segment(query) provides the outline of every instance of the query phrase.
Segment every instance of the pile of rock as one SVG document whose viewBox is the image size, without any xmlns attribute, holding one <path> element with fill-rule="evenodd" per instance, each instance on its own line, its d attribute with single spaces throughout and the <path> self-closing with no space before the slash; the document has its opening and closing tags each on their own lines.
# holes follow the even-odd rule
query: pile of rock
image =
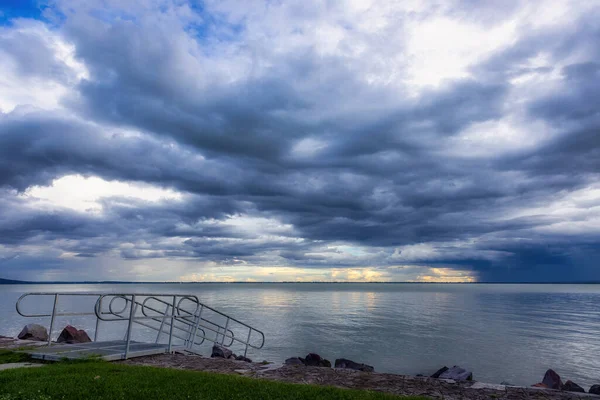
<svg viewBox="0 0 600 400">
<path fill-rule="evenodd" d="M 240 355 L 236 355 L 229 349 L 225 347 L 215 344 L 212 349 L 211 357 L 216 358 L 232 359 L 240 361 L 250 362 L 251 364 L 252 360 L 244 356 Z"/>
<path fill-rule="evenodd" d="M 65 343 L 69 344 L 76 343 L 86 343 L 92 341 L 88 335 L 84 330 L 80 330 L 68 324 L 61 332 L 57 340 L 57 343 Z M 36 324 L 27 324 L 18 335 L 17 338 L 22 340 L 41 341 L 45 342 L 49 340 L 48 330 L 43 326 Z"/>
<path fill-rule="evenodd" d="M 299 357 L 293 357 L 285 360 L 285 365 L 299 365 L 331 368 L 332 364 L 329 360 L 323 358 L 319 355 L 315 353 L 309 353 L 305 358 Z M 374 367 L 363 363 L 358 363 L 348 359 L 342 358 L 335 360 L 335 368 L 347 369 L 351 369 L 366 372 L 374 372 Z"/>
<path fill-rule="evenodd" d="M 571 392 L 576 392 L 585 393 L 585 389 L 568 379 L 564 384 L 559 376 L 554 370 L 550 369 L 546 371 L 542 381 L 531 386 L 535 387 L 566 391 Z M 600 385 L 594 385 L 589 389 L 589 393 L 593 394 L 600 395 Z"/>
</svg>

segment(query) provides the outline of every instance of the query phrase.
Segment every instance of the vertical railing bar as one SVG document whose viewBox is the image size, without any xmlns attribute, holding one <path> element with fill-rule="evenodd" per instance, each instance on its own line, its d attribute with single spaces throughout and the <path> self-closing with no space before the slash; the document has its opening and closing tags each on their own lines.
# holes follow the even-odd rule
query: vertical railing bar
<svg viewBox="0 0 600 400">
<path fill-rule="evenodd" d="M 184 343 L 184 347 L 187 348 L 191 348 L 191 344 L 195 339 L 195 332 L 194 328 L 197 322 L 197 317 L 196 315 L 189 312 L 189 313 L 185 310 L 183 311 L 193 316 L 193 318 L 192 323 L 187 323 L 185 324 L 188 330 L 188 334 L 187 338 Z M 178 307 L 178 314 L 180 311 L 180 302 L 177 307 Z M 184 317 L 184 318 L 187 322 L 188 317 Z"/>
<path fill-rule="evenodd" d="M 55 293 L 54 297 L 54 301 L 52 314 L 51 319 L 48 336 L 48 346 L 51 346 L 52 334 L 54 323 L 56 311 L 58 300 L 59 294 Z"/>
<path fill-rule="evenodd" d="M 124 358 L 127 359 L 128 357 L 130 341 L 131 336 L 132 324 L 134 316 L 134 314 L 137 310 L 137 307 L 133 308 L 136 303 L 136 295 L 132 293 L 132 303 L 130 307 L 130 312 L 128 324 L 126 343 Z"/>
<path fill-rule="evenodd" d="M 96 326 L 94 336 L 94 342 L 97 342 L 98 340 L 98 334 L 100 321 L 100 317 L 99 319 L 97 315 L 96 318 Z M 100 316 L 102 312 L 102 302 L 103 296 L 100 296 L 98 301 L 99 311 Z"/>
<path fill-rule="evenodd" d="M 186 323 L 185 325 L 187 330 L 187 336 L 185 340 L 184 341 L 184 348 L 188 348 L 189 346 L 189 344 L 193 334 L 193 328 L 196 320 L 194 316 L 193 322 L 191 325 Z"/>
<path fill-rule="evenodd" d="M 221 343 L 223 346 L 227 332 L 230 319 L 230 317 L 227 317 L 226 323 L 224 329 L 223 337 Z"/>
<path fill-rule="evenodd" d="M 133 301 L 132 303 L 132 307 L 135 303 L 135 308 L 133 310 L 133 315 L 135 316 L 137 313 L 138 308 L 139 304 L 135 301 Z M 124 339 L 125 340 L 127 340 L 128 334 L 128 332 L 126 332 Z"/>
<path fill-rule="evenodd" d="M 168 352 L 171 353 L 172 351 L 172 343 L 173 331 L 175 319 L 175 315 L 176 299 L 177 295 L 174 295 L 173 298 L 172 310 L 171 319 L 171 324 L 169 336 L 168 348 Z"/>
<path fill-rule="evenodd" d="M 252 331 L 252 330 L 250 327 L 249 330 L 246 342 L 244 354 L 244 357 L 248 356 L 247 355 L 248 348 Z"/>
<path fill-rule="evenodd" d="M 154 343 L 159 343 L 160 336 L 162 333 L 162 331 L 163 327 L 168 315 L 168 308 L 171 306 L 167 304 L 166 307 L 161 323 L 157 337 L 156 342 Z"/>
<path fill-rule="evenodd" d="M 214 343 L 218 343 L 219 342 L 219 338 L 221 327 L 220 325 L 217 325 L 216 335 L 215 338 Z"/>
<path fill-rule="evenodd" d="M 195 342 L 199 325 L 201 320 L 201 316 L 203 311 L 204 306 L 202 303 L 199 312 L 197 316 L 197 321 L 195 325 L 194 333 L 193 335 L 191 344 L 189 346 L 190 350 L 192 348 Z"/>
</svg>

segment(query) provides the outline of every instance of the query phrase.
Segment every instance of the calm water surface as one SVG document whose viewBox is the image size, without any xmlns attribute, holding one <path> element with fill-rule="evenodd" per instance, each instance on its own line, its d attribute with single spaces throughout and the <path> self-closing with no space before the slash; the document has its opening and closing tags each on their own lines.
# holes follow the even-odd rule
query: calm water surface
<svg viewBox="0 0 600 400">
<path fill-rule="evenodd" d="M 0 285 L 0 334 L 16 336 L 24 324 L 36 321 L 18 316 L 14 307 L 16 299 L 24 292 L 39 291 L 74 291 L 158 293 L 183 293 L 196 295 L 205 303 L 264 331 L 267 337 L 264 349 L 248 353 L 251 358 L 281 361 L 289 357 L 315 352 L 331 360 L 343 357 L 375 366 L 376 371 L 408 374 L 431 373 L 443 365 L 459 365 L 474 371 L 475 379 L 495 383 L 506 381 L 520 385 L 530 385 L 540 381 L 547 368 L 554 368 L 565 380 L 570 379 L 585 387 L 600 382 L 600 285 L 522 285 L 378 284 L 162 284 L 152 285 Z M 64 317 L 55 325 L 60 328 L 68 323 L 85 328 L 93 336 L 94 321 L 85 317 Z M 100 338 L 122 337 L 125 326 L 108 324 L 101 327 Z M 150 333 L 141 330 L 135 333 L 142 339 L 151 339 Z M 86 304 L 61 304 L 63 309 Z M 51 310 L 51 303 L 37 306 Z"/>
</svg>

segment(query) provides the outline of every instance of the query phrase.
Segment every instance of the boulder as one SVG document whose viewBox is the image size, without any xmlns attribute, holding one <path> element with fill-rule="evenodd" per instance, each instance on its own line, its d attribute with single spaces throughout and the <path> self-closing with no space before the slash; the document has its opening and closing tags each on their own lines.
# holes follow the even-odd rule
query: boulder
<svg viewBox="0 0 600 400">
<path fill-rule="evenodd" d="M 449 368 L 445 366 L 443 367 L 430 376 L 432 378 L 440 378 L 440 375 L 445 372 L 448 371 Z"/>
<path fill-rule="evenodd" d="M 304 363 L 302 359 L 297 357 L 293 357 L 285 360 L 285 364 L 288 365 L 304 365 Z"/>
<path fill-rule="evenodd" d="M 77 343 L 83 343 L 92 342 L 88 335 L 84 330 L 79 330 L 71 325 L 67 325 L 63 330 L 57 339 L 57 343 L 66 343 L 70 344 Z"/>
<path fill-rule="evenodd" d="M 573 382 L 569 380 L 568 379 L 562 387 L 563 392 L 564 391 L 573 392 L 578 392 L 585 393 L 585 390 L 580 386 Z"/>
<path fill-rule="evenodd" d="M 331 367 L 331 362 L 328 360 L 322 358 L 317 354 L 313 353 L 309 353 L 305 359 L 304 360 L 304 364 L 307 366 L 329 367 Z"/>
<path fill-rule="evenodd" d="M 468 371 L 458 366 L 454 366 L 443 373 L 438 378 L 445 379 L 451 379 L 457 381 L 470 381 L 473 379 L 473 375 L 471 371 Z"/>
<path fill-rule="evenodd" d="M 562 382 L 560 377 L 554 370 L 550 369 L 548 370 L 547 370 L 542 381 L 542 383 L 546 385 L 549 388 L 559 390 L 562 388 Z"/>
<path fill-rule="evenodd" d="M 232 351 L 224 347 L 217 344 L 214 344 L 212 350 L 211 357 L 223 358 L 227 359 L 228 358 L 233 354 Z"/>
<path fill-rule="evenodd" d="M 17 338 L 23 340 L 44 341 L 48 341 L 48 334 L 47 329 L 43 326 L 36 324 L 27 324 L 18 335 Z"/>
<path fill-rule="evenodd" d="M 374 372 L 374 367 L 372 366 L 361 363 L 357 363 L 351 360 L 350 360 L 342 358 L 340 359 L 336 359 L 335 362 L 335 368 L 351 369 L 356 370 L 367 372 Z"/>
<path fill-rule="evenodd" d="M 241 361 L 247 362 L 250 363 L 252 362 L 252 360 L 244 356 L 240 355 L 239 355 L 235 357 L 236 360 Z"/>
<path fill-rule="evenodd" d="M 600 385 L 594 385 L 590 387 L 589 392 L 589 393 L 593 394 L 600 395 Z"/>
<path fill-rule="evenodd" d="M 540 383 L 533 384 L 532 387 L 547 388 L 549 387 L 545 384 L 540 382 Z"/>
</svg>

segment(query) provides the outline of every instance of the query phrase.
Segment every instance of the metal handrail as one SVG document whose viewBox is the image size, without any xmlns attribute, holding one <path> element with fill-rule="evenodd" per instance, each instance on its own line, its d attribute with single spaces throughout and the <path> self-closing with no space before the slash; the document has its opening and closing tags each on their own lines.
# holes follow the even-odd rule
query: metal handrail
<svg viewBox="0 0 600 400">
<path fill-rule="evenodd" d="M 223 327 L 215 323 L 204 318 L 199 317 L 195 316 L 199 309 L 208 308 L 210 309 L 210 307 L 202 305 L 202 303 L 197 303 L 196 311 L 193 313 L 181 308 L 180 303 L 186 298 L 182 298 L 178 303 L 176 308 L 178 317 L 182 323 L 192 326 L 197 324 L 198 325 L 197 329 L 200 329 L 203 333 L 203 335 L 207 335 L 203 328 L 205 328 L 213 332 L 220 333 L 220 329 Z M 188 320 L 189 317 L 194 318 L 200 318 L 200 321 L 216 326 L 217 330 L 210 327 L 203 325 L 199 325 L 197 322 Z M 234 332 L 229 329 L 226 331 L 232 335 L 226 337 L 232 339 L 230 343 L 224 346 L 228 347 L 232 345 L 235 339 L 234 336 Z M 167 305 L 169 304 L 162 300 L 153 297 L 149 297 L 144 300 L 143 305 L 148 300 L 152 299 Z M 142 308 L 142 313 L 147 316 L 146 312 L 146 308 L 158 312 L 160 312 L 152 308 L 146 306 L 145 308 Z M 188 315 L 180 315 L 183 311 Z M 160 316 L 156 316 L 157 319 Z"/>
<path fill-rule="evenodd" d="M 265 337 L 263 332 L 248 325 L 234 318 L 200 302 L 196 296 L 190 296 L 191 299 L 193 297 L 195 302 L 203 309 L 207 309 L 213 312 L 226 318 L 226 323 L 224 329 L 224 331 L 221 335 L 223 336 L 222 343 L 223 344 L 226 337 L 243 344 L 246 346 L 244 356 L 247 354 L 248 347 L 256 349 L 261 349 L 264 345 L 265 341 Z M 227 335 L 228 327 L 230 320 L 248 329 L 248 335 L 246 341 L 233 337 L 233 333 L 231 337 Z M 249 342 L 253 332 L 255 332 L 261 336 L 261 345 L 253 345 Z M 182 298 L 178 304 L 178 309 L 180 308 L 179 306 L 184 299 L 186 298 Z M 210 328 L 206 327 L 205 328 L 210 330 Z M 218 334 L 220 333 L 216 331 Z"/>
<path fill-rule="evenodd" d="M 55 318 L 62 316 L 96 316 L 96 329 L 93 341 L 97 341 L 100 321 L 127 321 L 125 358 L 127 358 L 133 323 L 158 331 L 156 343 L 158 343 L 162 334 L 168 333 L 168 351 L 172 352 L 172 339 L 176 338 L 184 341 L 184 347 L 191 350 L 193 346 L 202 344 L 206 339 L 229 348 L 235 342 L 240 343 L 245 346 L 244 357 L 249 348 L 260 349 L 265 345 L 265 333 L 200 302 L 197 296 L 193 295 L 171 294 L 127 293 L 60 292 L 29 292 L 19 297 L 16 304 L 16 312 L 23 317 L 51 317 L 48 344 L 50 347 Z M 58 301 L 61 296 L 80 296 L 97 297 L 94 307 L 94 312 L 61 312 L 57 309 Z M 52 314 L 23 312 L 21 301 L 30 296 L 54 296 Z M 233 331 L 229 329 L 231 321 L 249 331 L 245 340 L 236 337 Z M 203 317 L 206 309 L 226 319 L 224 326 Z M 118 298 L 126 301 L 122 310 L 115 310 L 113 304 Z M 164 311 L 146 304 L 151 300 L 166 305 Z M 185 309 L 182 305 L 185 300 L 191 303 L 193 311 Z M 216 333 L 214 339 L 207 338 L 207 331 Z M 103 310 L 102 304 L 110 299 L 107 311 Z M 260 335 L 260 344 L 255 340 L 251 342 L 253 336 Z M 160 323 L 159 328 L 151 323 Z M 135 299 L 145 298 L 141 302 Z M 230 339 L 226 345 L 225 339 Z M 167 297 L 171 301 L 164 301 Z M 164 327 L 168 332 L 163 332 Z M 140 309 L 141 315 L 137 314 Z"/>
<path fill-rule="evenodd" d="M 157 336 L 156 343 L 158 343 L 162 332 L 162 326 L 164 325 L 165 317 L 167 310 L 164 313 L 154 308 L 150 307 L 145 304 L 148 299 L 154 299 L 159 300 L 154 296 L 148 297 L 141 303 L 136 301 L 136 306 L 142 306 L 142 311 L 145 317 L 148 318 L 133 317 L 133 322 L 146 327 L 159 331 L 159 335 Z M 114 296 L 109 303 L 109 312 L 101 312 L 101 300 L 108 295 L 100 297 L 96 304 L 98 305 L 97 309 L 98 319 L 104 321 L 125 321 L 129 318 L 121 315 L 127 310 L 127 306 L 130 300 L 122 296 Z M 117 312 L 112 309 L 112 305 L 115 299 L 121 299 L 125 300 L 125 305 L 123 309 Z M 138 321 L 141 319 L 149 319 L 157 322 L 161 322 L 161 328 L 156 328 L 155 326 Z M 144 313 L 146 308 L 159 313 L 159 315 L 153 316 L 149 316 Z M 189 337 L 182 337 L 174 333 L 173 337 L 186 341 L 189 341 Z M 175 325 L 174 328 L 183 331 L 185 333 L 189 333 L 189 331 L 182 327 Z M 201 345 L 205 340 L 203 336 L 200 342 L 193 341 L 192 345 Z M 105 318 L 101 316 L 109 314 L 108 315 L 116 315 L 119 318 Z M 204 330 L 201 331 L 205 334 Z"/>
</svg>

